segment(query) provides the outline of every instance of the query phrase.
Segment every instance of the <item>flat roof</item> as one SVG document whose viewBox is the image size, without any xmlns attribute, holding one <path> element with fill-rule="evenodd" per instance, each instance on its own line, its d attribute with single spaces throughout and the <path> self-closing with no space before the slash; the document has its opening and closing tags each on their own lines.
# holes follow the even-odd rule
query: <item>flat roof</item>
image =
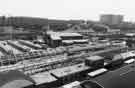
<svg viewBox="0 0 135 88">
<path fill-rule="evenodd" d="M 133 51 L 129 51 L 127 52 L 119 54 L 124 58 L 122 59 L 125 59 L 129 57 L 135 56 L 135 53 Z"/>
<path fill-rule="evenodd" d="M 98 45 L 92 45 L 88 44 L 82 47 L 76 47 L 76 46 L 72 48 L 70 48 L 71 53 L 72 52 L 84 50 L 96 48 L 101 48 L 108 47 L 102 44 Z"/>
<path fill-rule="evenodd" d="M 52 34 L 51 37 L 52 39 L 57 40 L 61 40 L 60 36 L 58 35 Z"/>
<path fill-rule="evenodd" d="M 75 42 L 72 40 L 62 40 L 62 43 L 70 43 L 68 44 L 73 43 Z"/>
<path fill-rule="evenodd" d="M 87 57 L 88 60 L 97 61 L 98 60 L 102 60 L 103 58 L 103 57 L 97 55 L 93 56 Z"/>
<path fill-rule="evenodd" d="M 65 67 L 53 70 L 49 71 L 50 72 L 54 75 L 58 77 L 62 77 L 72 74 L 86 70 L 90 69 L 90 67 L 84 65 L 86 64 L 82 63 L 80 64 L 79 64 L 72 66 Z"/>
<path fill-rule="evenodd" d="M 52 35 L 65 36 L 83 36 L 81 34 L 77 33 L 64 32 L 48 32 L 46 33 Z"/>
<path fill-rule="evenodd" d="M 55 40 L 58 40 L 56 39 L 60 40 L 62 36 L 63 37 L 66 36 L 64 37 L 69 36 L 67 37 L 72 36 L 83 36 L 81 34 L 77 33 L 70 33 L 66 32 L 68 33 L 62 32 L 48 32 L 46 33 L 50 34 L 51 38 Z"/>
<path fill-rule="evenodd" d="M 41 84 L 53 82 L 57 80 L 56 78 L 52 76 L 49 72 L 41 72 L 43 73 L 39 73 L 31 76 L 31 77 L 36 83 L 36 85 L 40 85 Z"/>
<path fill-rule="evenodd" d="M 121 54 L 118 54 L 113 56 L 113 60 L 115 60 L 123 58 Z"/>
<path fill-rule="evenodd" d="M 88 42 L 88 39 L 79 39 L 77 40 L 62 40 L 62 42 L 68 43 L 72 42 L 70 43 L 75 42 Z"/>
<path fill-rule="evenodd" d="M 124 34 L 127 36 L 135 36 L 135 33 L 128 33 Z"/>
<path fill-rule="evenodd" d="M 59 33 L 60 36 L 83 36 L 81 34 L 77 33 Z"/>
<path fill-rule="evenodd" d="M 66 88 L 74 88 L 72 87 L 76 86 L 80 85 L 80 82 L 79 81 L 76 81 L 72 82 L 61 87 Z"/>
</svg>

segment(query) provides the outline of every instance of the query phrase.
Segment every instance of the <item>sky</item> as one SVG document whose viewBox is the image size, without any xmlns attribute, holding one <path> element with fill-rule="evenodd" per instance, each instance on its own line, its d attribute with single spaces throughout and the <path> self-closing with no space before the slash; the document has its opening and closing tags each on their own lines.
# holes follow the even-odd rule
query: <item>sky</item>
<svg viewBox="0 0 135 88">
<path fill-rule="evenodd" d="M 85 20 L 91 20 L 98 21 L 101 14 L 116 14 L 124 15 L 124 20 L 126 21 L 130 21 L 135 22 L 135 5 L 134 0 L 1 0 L 0 3 L 0 15 L 13 16 L 26 16 L 39 17 L 53 19 L 62 19 L 71 20 L 69 19 L 78 20 L 82 19 Z"/>
</svg>

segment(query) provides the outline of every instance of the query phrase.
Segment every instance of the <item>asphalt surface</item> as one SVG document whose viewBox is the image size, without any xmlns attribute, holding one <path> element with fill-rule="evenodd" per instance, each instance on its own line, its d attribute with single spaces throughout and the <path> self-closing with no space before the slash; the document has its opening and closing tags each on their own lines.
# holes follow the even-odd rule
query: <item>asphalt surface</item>
<svg viewBox="0 0 135 88">
<path fill-rule="evenodd" d="M 134 84 L 135 80 L 135 63 L 134 63 L 127 65 L 120 68 L 106 73 L 102 75 L 92 79 L 91 80 L 102 86 L 104 88 L 135 88 L 135 82 Z"/>
</svg>

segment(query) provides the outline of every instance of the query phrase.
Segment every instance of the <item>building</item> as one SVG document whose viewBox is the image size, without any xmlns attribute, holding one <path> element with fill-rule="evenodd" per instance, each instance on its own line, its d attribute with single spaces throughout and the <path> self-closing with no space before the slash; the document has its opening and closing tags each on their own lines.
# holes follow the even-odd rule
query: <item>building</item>
<svg viewBox="0 0 135 88">
<path fill-rule="evenodd" d="M 64 32 L 77 33 L 85 35 L 88 35 L 94 33 L 96 32 L 90 27 L 85 25 L 81 26 L 83 25 L 79 26 L 81 25 L 75 25 L 70 28 L 62 32 Z M 86 26 L 86 27 L 85 28 L 85 26 Z"/>
<path fill-rule="evenodd" d="M 121 32 L 121 30 L 119 29 L 111 29 L 107 30 L 108 33 L 113 34 L 120 34 Z"/>
<path fill-rule="evenodd" d="M 83 76 L 84 78 L 86 74 L 92 70 L 92 68 L 88 66 L 87 66 L 83 63 L 79 63 L 81 64 L 78 64 L 66 67 L 56 69 L 48 71 L 51 73 L 52 77 L 53 76 L 59 80 L 60 82 L 60 83 L 64 84 L 78 80 L 82 79 Z"/>
<path fill-rule="evenodd" d="M 123 15 L 116 15 L 108 14 L 104 14 L 100 16 L 100 22 L 103 23 L 107 24 L 112 25 L 120 24 L 123 20 Z"/>
<path fill-rule="evenodd" d="M 45 87 L 49 88 L 50 86 L 50 88 L 56 86 L 58 85 L 56 84 L 60 84 L 56 81 L 58 80 L 54 77 L 48 72 L 43 72 L 39 73 L 36 74 L 32 75 L 31 74 L 31 78 L 35 81 L 36 88 L 45 88 Z"/>
<path fill-rule="evenodd" d="M 47 44 L 52 47 L 57 47 L 63 45 L 61 46 L 65 46 L 75 44 L 87 44 L 88 43 L 88 39 L 85 39 L 83 38 L 84 36 L 78 33 L 63 32 L 47 32 L 46 40 L 47 38 L 47 41 L 48 39 Z"/>
</svg>

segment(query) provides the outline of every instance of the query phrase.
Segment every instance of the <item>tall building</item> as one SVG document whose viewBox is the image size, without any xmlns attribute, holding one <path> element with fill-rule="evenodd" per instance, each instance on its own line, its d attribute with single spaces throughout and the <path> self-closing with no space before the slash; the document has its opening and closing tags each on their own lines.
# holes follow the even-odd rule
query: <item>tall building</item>
<svg viewBox="0 0 135 88">
<path fill-rule="evenodd" d="M 120 24 L 122 22 L 124 17 L 122 16 L 124 15 L 116 15 L 108 14 L 104 14 L 100 16 L 100 22 L 103 23 L 113 25 Z"/>
</svg>

